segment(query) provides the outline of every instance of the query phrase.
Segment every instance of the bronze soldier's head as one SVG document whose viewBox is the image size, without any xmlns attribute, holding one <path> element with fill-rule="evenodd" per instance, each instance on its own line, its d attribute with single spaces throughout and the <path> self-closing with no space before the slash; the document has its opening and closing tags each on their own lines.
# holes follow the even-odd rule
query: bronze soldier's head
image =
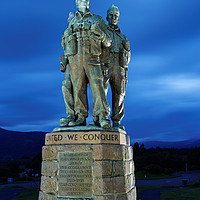
<svg viewBox="0 0 200 200">
<path fill-rule="evenodd" d="M 107 18 L 106 18 L 110 26 L 111 25 L 117 25 L 119 21 L 119 17 L 120 13 L 118 7 L 117 7 L 114 5 L 113 5 L 108 9 L 107 14 Z"/>
<path fill-rule="evenodd" d="M 89 9 L 90 5 L 90 0 L 76 0 L 76 4 L 78 9 L 80 10 L 84 9 L 83 10 Z"/>
</svg>

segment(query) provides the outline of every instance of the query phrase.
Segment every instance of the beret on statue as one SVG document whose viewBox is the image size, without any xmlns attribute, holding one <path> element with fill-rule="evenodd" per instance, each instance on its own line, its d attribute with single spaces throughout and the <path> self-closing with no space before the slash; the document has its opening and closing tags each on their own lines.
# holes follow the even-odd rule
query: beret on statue
<svg viewBox="0 0 200 200">
<path fill-rule="evenodd" d="M 114 5 L 112 5 L 107 11 L 107 15 L 108 15 L 112 13 L 113 14 L 117 14 L 119 17 L 120 13 L 118 7 Z"/>
</svg>

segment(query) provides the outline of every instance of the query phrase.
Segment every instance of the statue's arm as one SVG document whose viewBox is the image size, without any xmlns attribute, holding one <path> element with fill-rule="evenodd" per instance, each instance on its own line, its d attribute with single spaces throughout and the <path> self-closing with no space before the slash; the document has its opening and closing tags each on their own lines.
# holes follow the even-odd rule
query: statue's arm
<svg viewBox="0 0 200 200">
<path fill-rule="evenodd" d="M 102 32 L 102 42 L 103 46 L 108 47 L 110 47 L 112 42 L 112 41 L 107 29 L 107 26 L 103 18 L 101 18 L 101 23 L 100 24 Z"/>
<path fill-rule="evenodd" d="M 128 64 L 129 64 L 131 55 L 130 44 L 130 42 L 124 34 L 123 37 L 124 35 L 123 45 L 124 49 L 127 53 L 128 60 Z"/>
<path fill-rule="evenodd" d="M 65 42 L 65 39 L 69 37 L 70 35 L 71 33 L 72 35 L 72 32 L 70 28 L 71 26 L 70 27 L 71 23 L 71 22 L 74 17 L 74 13 L 72 12 L 69 13 L 68 22 L 67 29 L 65 31 L 62 35 L 62 37 L 61 44 L 64 51 L 65 51 L 65 46 L 66 48 L 65 44 L 66 46 Z"/>
<path fill-rule="evenodd" d="M 66 42 L 65 42 L 67 37 L 69 36 L 70 30 L 70 25 L 69 25 L 74 16 L 74 13 L 70 12 L 69 15 L 68 19 L 68 23 L 67 28 L 63 34 L 62 33 L 61 45 L 64 51 L 64 55 L 61 55 L 60 58 L 60 68 L 61 72 L 65 72 L 66 71 L 66 67 L 68 63 L 68 57 L 66 55 L 66 51 L 65 53 L 66 47 Z"/>
<path fill-rule="evenodd" d="M 125 68 L 128 69 L 128 65 L 130 62 L 131 53 L 130 48 L 130 41 L 128 40 L 127 39 L 125 35 L 121 35 L 122 37 L 121 36 L 122 40 L 122 47 L 123 47 L 120 51 L 120 65 Z"/>
<path fill-rule="evenodd" d="M 96 23 L 92 25 L 91 29 L 92 33 L 93 33 L 99 37 L 101 39 L 103 46 L 108 47 L 112 46 L 111 45 L 111 41 L 112 42 L 110 37 L 107 31 L 107 27 L 105 23 L 105 22 L 102 17 L 98 16 L 95 17 L 97 17 L 96 22 Z"/>
<path fill-rule="evenodd" d="M 61 45 L 63 49 L 64 51 L 65 49 L 65 39 L 64 34 L 63 32 L 61 41 Z"/>
</svg>

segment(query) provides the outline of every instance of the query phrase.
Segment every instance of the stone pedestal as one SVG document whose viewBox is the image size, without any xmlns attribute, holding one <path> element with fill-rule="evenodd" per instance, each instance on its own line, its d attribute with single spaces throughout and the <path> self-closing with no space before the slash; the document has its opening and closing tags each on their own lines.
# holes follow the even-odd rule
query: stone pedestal
<svg viewBox="0 0 200 200">
<path fill-rule="evenodd" d="M 93 131 L 83 132 L 85 131 L 78 131 L 74 132 L 69 131 L 65 132 L 55 132 L 46 134 L 45 146 L 43 147 L 42 154 L 42 169 L 41 190 L 39 196 L 39 200 L 73 200 L 77 199 L 84 200 L 136 200 L 136 194 L 133 157 L 133 150 L 130 144 L 129 136 L 123 133 L 117 132 Z"/>
</svg>

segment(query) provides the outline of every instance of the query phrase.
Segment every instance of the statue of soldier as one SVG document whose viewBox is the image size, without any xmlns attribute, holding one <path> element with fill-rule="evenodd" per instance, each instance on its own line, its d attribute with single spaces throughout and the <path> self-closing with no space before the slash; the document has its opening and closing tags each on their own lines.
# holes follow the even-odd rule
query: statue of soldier
<svg viewBox="0 0 200 200">
<path fill-rule="evenodd" d="M 76 118 L 74 108 L 73 88 L 71 79 L 69 66 L 68 66 L 66 62 L 68 61 L 63 54 L 62 56 L 61 54 L 61 71 L 64 72 L 64 81 L 62 83 L 62 91 L 64 99 L 66 110 L 66 112 L 68 116 L 67 118 L 65 117 L 61 118 L 60 120 L 60 124 L 61 128 L 63 125 L 64 127 L 69 125 L 70 122 L 75 120 Z"/>
<path fill-rule="evenodd" d="M 118 26 L 119 18 L 119 8 L 113 5 L 108 9 L 107 14 L 107 20 L 109 24 L 107 27 L 110 36 L 112 40 L 112 45 L 108 48 L 104 48 L 102 56 L 102 69 L 104 76 L 104 84 L 106 92 L 107 93 L 109 85 L 110 84 L 112 92 L 112 111 L 111 118 L 113 122 L 113 127 L 116 127 L 124 129 L 124 126 L 121 125 L 121 121 L 124 115 L 124 102 L 126 89 L 128 65 L 130 61 L 130 43 L 127 39 L 125 35 L 122 34 Z"/>
<path fill-rule="evenodd" d="M 62 83 L 62 91 L 64 99 L 66 110 L 68 117 L 64 117 L 60 119 L 60 126 L 63 127 L 68 126 L 70 122 L 75 120 L 76 118 L 74 108 L 74 107 L 73 88 L 70 74 L 69 63 L 68 58 L 65 51 L 65 40 L 64 35 L 63 33 L 61 43 L 62 47 L 64 50 L 64 55 L 61 55 L 60 58 L 60 68 L 61 72 L 64 72 L 64 80 Z M 70 12 L 68 20 L 68 25 L 74 16 L 74 13 Z"/>
<path fill-rule="evenodd" d="M 110 108 L 106 98 L 106 95 L 103 84 L 103 75 L 101 69 L 100 55 L 102 54 L 101 48 L 102 46 L 109 47 L 111 44 L 111 40 L 107 32 L 107 28 L 105 22 L 102 17 L 95 15 L 89 10 L 90 4 L 90 0 L 76 0 L 76 3 L 78 10 L 72 18 L 69 21 L 68 27 L 64 33 L 63 38 L 64 42 L 65 56 L 67 60 L 66 63 L 69 63 L 70 73 L 72 83 L 73 91 L 74 105 L 75 119 L 69 122 L 68 126 L 78 126 L 85 125 L 85 121 L 88 115 L 87 87 L 87 83 L 89 82 L 93 97 L 93 111 L 92 116 L 98 116 L 100 125 L 103 128 L 111 128 L 111 123 L 108 119 L 110 112 Z"/>
</svg>

